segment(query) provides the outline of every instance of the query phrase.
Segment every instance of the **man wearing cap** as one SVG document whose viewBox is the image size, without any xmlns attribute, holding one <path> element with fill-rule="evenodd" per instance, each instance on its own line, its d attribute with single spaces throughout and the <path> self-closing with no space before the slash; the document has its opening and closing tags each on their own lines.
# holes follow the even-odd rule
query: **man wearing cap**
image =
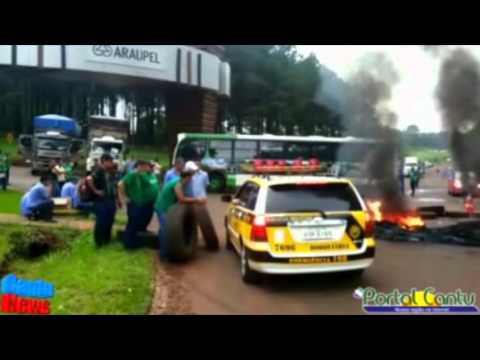
<svg viewBox="0 0 480 360">
<path fill-rule="evenodd" d="M 140 247 L 141 245 L 137 235 L 140 232 L 145 232 L 150 222 L 153 215 L 155 202 L 159 192 L 159 186 L 157 177 L 153 173 L 152 165 L 148 162 L 144 161 L 138 161 L 135 166 L 135 171 L 126 175 L 119 183 L 119 191 L 122 201 L 127 206 L 128 221 L 124 235 L 124 246 L 128 249 L 134 249 Z"/>
<path fill-rule="evenodd" d="M 185 171 L 193 173 L 193 177 L 189 184 L 187 184 L 185 191 L 186 195 L 193 198 L 202 198 L 207 199 L 207 191 L 209 184 L 209 178 L 207 173 L 200 168 L 198 164 L 192 161 L 190 161 L 185 164 Z"/>
</svg>

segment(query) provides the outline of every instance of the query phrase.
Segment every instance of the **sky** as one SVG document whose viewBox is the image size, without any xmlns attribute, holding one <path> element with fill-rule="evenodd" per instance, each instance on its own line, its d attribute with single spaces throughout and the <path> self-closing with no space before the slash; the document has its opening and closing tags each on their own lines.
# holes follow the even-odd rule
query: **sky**
<svg viewBox="0 0 480 360">
<path fill-rule="evenodd" d="M 351 45 L 347 46 L 341 45 L 298 45 L 298 51 L 306 56 L 314 52 L 320 62 L 336 73 L 341 78 L 345 80 L 353 69 L 358 58 L 369 52 L 383 52 L 392 60 L 400 77 L 400 81 L 393 90 L 392 100 L 390 104 L 391 109 L 397 113 L 399 119 L 397 127 L 403 130 L 413 124 L 417 125 L 422 132 L 437 132 L 442 130 L 441 115 L 435 97 L 435 90 L 438 79 L 440 64 L 440 60 L 433 57 L 417 45 Z M 471 50 L 480 59 L 480 46 L 464 46 Z"/>
</svg>

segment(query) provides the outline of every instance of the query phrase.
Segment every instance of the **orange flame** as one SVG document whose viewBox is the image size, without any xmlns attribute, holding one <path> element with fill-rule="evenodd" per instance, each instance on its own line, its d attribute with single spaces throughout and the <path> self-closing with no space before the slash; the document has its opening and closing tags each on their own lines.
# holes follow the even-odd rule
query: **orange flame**
<svg viewBox="0 0 480 360">
<path fill-rule="evenodd" d="M 407 231 L 411 231 L 425 226 L 425 224 L 421 217 L 414 211 L 402 214 L 398 214 L 386 213 L 382 212 L 382 203 L 379 201 L 371 202 L 373 201 L 367 201 L 367 205 L 376 222 L 380 223 L 382 222 L 395 224 L 399 226 L 403 229 Z"/>
</svg>

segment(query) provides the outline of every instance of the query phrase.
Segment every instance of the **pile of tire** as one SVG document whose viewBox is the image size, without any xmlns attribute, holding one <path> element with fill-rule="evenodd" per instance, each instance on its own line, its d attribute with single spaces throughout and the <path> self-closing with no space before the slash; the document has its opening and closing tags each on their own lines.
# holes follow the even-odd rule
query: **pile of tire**
<svg viewBox="0 0 480 360">
<path fill-rule="evenodd" d="M 209 214 L 204 205 L 191 205 L 175 204 L 168 212 L 166 221 L 165 238 L 165 255 L 168 260 L 174 262 L 184 262 L 190 260 L 195 256 L 198 245 L 198 227 L 200 227 L 204 239 L 206 243 L 207 250 L 216 252 L 219 248 L 219 241 Z"/>
</svg>

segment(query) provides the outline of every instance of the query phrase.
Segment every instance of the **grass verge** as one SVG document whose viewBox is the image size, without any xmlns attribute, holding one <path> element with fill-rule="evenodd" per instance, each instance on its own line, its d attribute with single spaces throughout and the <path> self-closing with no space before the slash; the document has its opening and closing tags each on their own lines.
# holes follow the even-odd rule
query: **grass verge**
<svg viewBox="0 0 480 360">
<path fill-rule="evenodd" d="M 40 279 L 52 283 L 55 287 L 55 295 L 50 304 L 51 313 L 55 315 L 83 314 L 88 315 L 116 315 L 145 314 L 149 311 L 153 294 L 154 263 L 152 250 L 142 250 L 128 254 L 119 243 L 115 242 L 102 249 L 95 249 L 91 233 L 59 228 L 52 230 L 62 236 L 68 236 L 70 240 L 70 245 L 67 249 L 47 255 L 36 260 L 16 259 L 9 265 L 9 272 L 22 279 Z M 9 250 L 8 237 L 13 232 L 18 231 L 21 227 L 14 225 L 0 225 L 0 253 L 6 254 Z"/>
<path fill-rule="evenodd" d="M 12 190 L 8 190 L 4 192 L 0 189 L 0 213 L 9 214 L 20 214 L 20 204 L 23 194 L 20 192 Z"/>
</svg>

